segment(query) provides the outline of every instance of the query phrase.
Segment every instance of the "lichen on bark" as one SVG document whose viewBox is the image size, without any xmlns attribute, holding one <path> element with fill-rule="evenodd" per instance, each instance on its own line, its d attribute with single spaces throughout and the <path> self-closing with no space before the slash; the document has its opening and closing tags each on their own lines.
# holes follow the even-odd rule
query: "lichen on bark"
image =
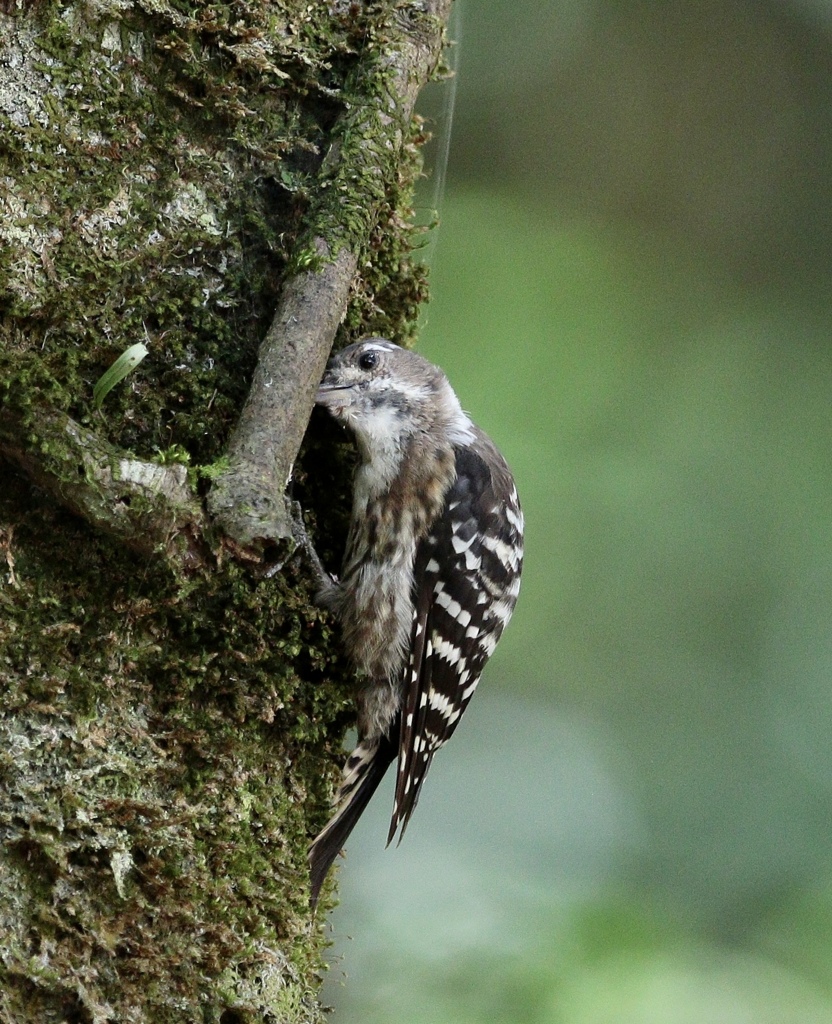
<svg viewBox="0 0 832 1024">
<path fill-rule="evenodd" d="M 436 4 L 385 0 L 363 4 L 301 0 L 237 0 L 223 5 L 195 0 L 48 0 L 0 12 L 0 924 L 0 1022 L 300 1022 L 320 1019 L 316 990 L 325 944 L 321 917 L 309 914 L 305 852 L 309 837 L 324 821 L 341 733 L 349 717 L 349 682 L 329 620 L 312 602 L 313 580 L 298 557 L 268 572 L 254 554 L 226 546 L 203 501 L 218 476 L 281 292 L 302 270 L 311 239 L 325 234 L 333 254 L 349 246 L 357 269 L 340 333 L 342 342 L 372 332 L 406 340 L 425 292 L 424 272 L 413 260 L 409 209 L 419 128 L 408 113 L 392 126 L 355 108 L 394 87 L 400 40 L 420 47 L 424 22 L 436 46 Z M 294 488 L 326 558 L 337 558 L 345 516 L 346 468 L 334 430 L 318 421 L 294 469 Z M 92 385 L 120 353 L 141 340 L 150 355 L 94 409 Z M 393 152 L 368 146 L 387 128 L 399 134 Z M 344 125 L 366 134 L 357 149 L 344 135 Z"/>
<path fill-rule="evenodd" d="M 327 650 L 330 629 L 307 603 L 302 582 L 294 572 L 257 585 L 233 562 L 201 579 L 183 581 L 100 540 L 81 522 L 32 498 L 28 484 L 14 477 L 0 508 L 16 581 L 0 590 L 3 696 L 0 723 L 3 775 L 0 925 L 7 1020 L 61 1019 L 190 1020 L 202 1004 L 269 1012 L 252 995 L 261 971 L 273 976 L 276 962 L 286 962 L 285 978 L 305 1008 L 303 1019 L 315 1019 L 311 965 L 320 953 L 304 901 L 305 849 L 310 809 L 323 799 L 322 747 L 334 741 L 325 724 L 338 700 L 321 685 L 333 657 Z M 248 999 L 232 994 L 232 979 L 238 979 Z"/>
</svg>

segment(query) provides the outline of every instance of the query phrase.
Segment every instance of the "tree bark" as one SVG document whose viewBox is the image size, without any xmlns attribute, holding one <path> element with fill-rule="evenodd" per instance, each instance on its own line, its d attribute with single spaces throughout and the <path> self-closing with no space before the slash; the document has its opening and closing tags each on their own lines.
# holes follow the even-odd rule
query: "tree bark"
<svg viewBox="0 0 832 1024">
<path fill-rule="evenodd" d="M 450 0 L 381 0 L 365 4 L 265 0 L 217 5 L 201 1 L 72 2 L 0 7 L 0 822 L 0 1022 L 295 1022 L 320 1020 L 317 989 L 326 937 L 309 907 L 306 844 L 325 819 L 342 731 L 350 715 L 350 684 L 330 621 L 311 601 L 315 579 L 294 548 L 298 497 L 325 553 L 339 552 L 346 513 L 347 462 L 330 426 L 321 421 L 305 436 L 316 385 L 332 345 L 375 333 L 406 341 L 426 290 L 424 271 L 411 259 L 410 196 L 418 166 L 415 96 L 440 59 Z M 150 354 L 95 407 L 92 386 L 121 353 L 141 340 Z"/>
</svg>

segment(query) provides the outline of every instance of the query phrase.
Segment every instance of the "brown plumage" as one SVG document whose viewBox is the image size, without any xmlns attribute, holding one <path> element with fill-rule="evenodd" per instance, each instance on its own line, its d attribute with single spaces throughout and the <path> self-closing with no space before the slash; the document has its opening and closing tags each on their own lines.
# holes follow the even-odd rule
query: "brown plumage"
<svg viewBox="0 0 832 1024">
<path fill-rule="evenodd" d="M 379 338 L 346 348 L 330 362 L 316 399 L 354 432 L 362 459 L 355 477 L 352 519 L 341 580 L 327 587 L 323 597 L 341 622 L 345 645 L 359 676 L 358 707 L 359 744 L 347 760 L 332 819 L 310 847 L 312 899 L 316 900 L 327 871 L 393 759 L 398 756 L 396 795 L 388 842 L 408 824 L 434 753 L 451 737 L 517 600 L 522 562 L 523 519 L 511 473 L 495 446 L 468 418 L 442 372 L 422 358 Z"/>
</svg>

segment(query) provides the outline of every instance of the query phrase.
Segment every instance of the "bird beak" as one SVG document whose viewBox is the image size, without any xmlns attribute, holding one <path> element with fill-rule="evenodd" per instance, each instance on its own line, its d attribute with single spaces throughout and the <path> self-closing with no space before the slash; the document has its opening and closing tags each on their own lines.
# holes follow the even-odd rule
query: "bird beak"
<svg viewBox="0 0 832 1024">
<path fill-rule="evenodd" d="M 341 384 L 331 378 L 329 379 L 326 373 L 316 393 L 315 400 L 316 404 L 329 408 L 349 404 L 349 399 L 346 393 L 354 386 L 351 384 Z"/>
</svg>

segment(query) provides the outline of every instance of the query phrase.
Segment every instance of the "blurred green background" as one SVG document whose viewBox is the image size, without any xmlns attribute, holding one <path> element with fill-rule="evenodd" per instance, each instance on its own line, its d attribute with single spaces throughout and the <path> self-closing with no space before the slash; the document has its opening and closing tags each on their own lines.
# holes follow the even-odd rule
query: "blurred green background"
<svg viewBox="0 0 832 1024">
<path fill-rule="evenodd" d="M 440 230 L 428 247 L 434 287 L 420 349 L 446 369 L 466 408 L 497 440 L 516 473 L 527 516 L 527 563 L 519 609 L 453 742 L 439 755 L 404 844 L 383 850 L 392 795 L 382 791 L 365 815 L 340 866 L 341 907 L 333 915 L 333 963 L 325 993 L 339 1024 L 511 1022 L 550 1024 L 821 1024 L 832 1021 L 832 363 L 832 4 L 823 0 L 561 0 L 490 0 L 461 8 L 457 99 Z M 428 180 L 422 206 L 436 202 Z"/>
</svg>

